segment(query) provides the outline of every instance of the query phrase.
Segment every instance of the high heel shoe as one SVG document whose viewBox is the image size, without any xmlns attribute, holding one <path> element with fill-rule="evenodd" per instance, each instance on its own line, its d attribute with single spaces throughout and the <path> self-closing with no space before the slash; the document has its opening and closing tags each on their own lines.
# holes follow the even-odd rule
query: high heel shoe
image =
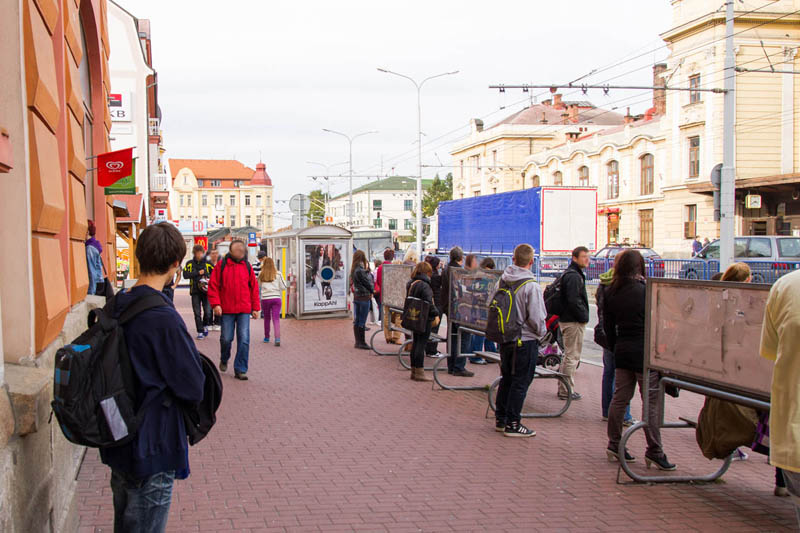
<svg viewBox="0 0 800 533">
<path fill-rule="evenodd" d="M 650 469 L 651 465 L 655 465 L 657 469 L 664 471 L 673 471 L 677 468 L 675 464 L 670 463 L 667 459 L 666 454 L 658 458 L 652 457 L 646 455 L 645 458 L 647 468 Z"/>
<path fill-rule="evenodd" d="M 606 450 L 609 462 L 618 462 L 619 460 L 618 452 L 615 451 L 610 448 Z M 631 463 L 635 462 L 636 458 L 629 453 L 627 449 L 623 452 L 625 453 L 625 458 L 626 462 Z"/>
</svg>

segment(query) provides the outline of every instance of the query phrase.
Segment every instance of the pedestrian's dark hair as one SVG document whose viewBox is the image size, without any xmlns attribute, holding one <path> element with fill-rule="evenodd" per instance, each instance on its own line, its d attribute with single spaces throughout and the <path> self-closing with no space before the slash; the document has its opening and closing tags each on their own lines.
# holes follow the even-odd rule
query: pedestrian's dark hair
<svg viewBox="0 0 800 533">
<path fill-rule="evenodd" d="M 479 265 L 479 268 L 484 269 L 491 270 L 495 269 L 495 264 L 494 260 L 490 257 L 484 257 L 486 258 L 482 259 Z"/>
<path fill-rule="evenodd" d="M 431 265 L 432 270 L 433 270 L 437 269 L 441 261 L 437 256 L 431 255 L 427 255 L 424 260 Z"/>
<path fill-rule="evenodd" d="M 395 254 L 394 250 L 390 248 L 386 248 L 383 253 L 384 261 L 389 262 L 390 262 L 394 259 L 395 255 Z"/>
<path fill-rule="evenodd" d="M 626 285 L 639 279 L 643 279 L 646 275 L 645 263 L 642 254 L 636 250 L 631 249 L 623 251 L 615 257 L 614 272 L 610 289 L 612 292 L 617 290 Z"/>
<path fill-rule="evenodd" d="M 460 247 L 456 246 L 451 249 L 449 253 L 449 257 L 450 263 L 457 263 L 461 262 L 464 256 L 463 251 Z"/>
<path fill-rule="evenodd" d="M 205 248 L 200 244 L 195 244 L 193 247 L 192 252 L 194 253 L 201 252 L 205 252 Z"/>
<path fill-rule="evenodd" d="M 142 274 L 166 274 L 174 264 L 182 261 L 186 254 L 186 244 L 183 237 L 176 227 L 166 221 L 158 224 L 147 226 L 139 236 L 135 254 Z"/>
<path fill-rule="evenodd" d="M 430 277 L 432 273 L 432 268 L 430 264 L 425 261 L 420 261 L 415 267 L 411 275 L 412 279 L 417 276 L 421 274 L 425 275 Z"/>
<path fill-rule="evenodd" d="M 351 278 L 354 276 L 355 270 L 358 266 L 360 266 L 365 269 L 368 269 L 368 263 L 364 251 L 360 250 L 355 250 L 357 251 L 353 254 L 351 270 L 350 274 Z"/>
<path fill-rule="evenodd" d="M 473 263 L 477 263 L 477 256 L 474 254 L 467 254 L 465 258 L 464 263 L 464 267 L 466 268 L 470 268 L 470 267 Z"/>
<path fill-rule="evenodd" d="M 587 254 L 589 253 L 589 249 L 587 247 L 583 246 L 577 246 L 572 252 L 572 257 L 574 258 L 578 258 L 582 252 L 586 252 Z"/>
</svg>

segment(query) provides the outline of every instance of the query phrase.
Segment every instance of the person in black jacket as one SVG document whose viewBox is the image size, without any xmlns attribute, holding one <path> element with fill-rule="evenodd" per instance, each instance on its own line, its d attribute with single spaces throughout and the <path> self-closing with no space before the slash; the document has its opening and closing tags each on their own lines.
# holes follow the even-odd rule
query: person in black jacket
<svg viewBox="0 0 800 533">
<path fill-rule="evenodd" d="M 432 266 L 427 262 L 419 262 L 416 266 L 407 285 L 407 296 L 415 297 L 428 303 L 430 307 L 427 330 L 423 333 L 413 332 L 412 336 L 411 361 L 411 379 L 415 381 L 431 381 L 424 375 L 424 362 L 426 345 L 433 327 L 438 326 L 440 313 L 434 301 L 434 292 L 431 285 Z"/>
<path fill-rule="evenodd" d="M 206 252 L 204 248 L 201 244 L 196 244 L 193 248 L 193 259 L 187 262 L 183 270 L 183 276 L 190 281 L 190 292 L 197 334 L 197 339 L 201 340 L 208 336 L 209 327 L 211 324 L 211 309 L 208 298 L 208 283 L 213 267 L 206 257 Z"/>
<path fill-rule="evenodd" d="M 645 264 L 642 255 L 637 250 L 625 250 L 616 259 L 613 279 L 603 298 L 603 327 L 609 348 L 613 351 L 616 365 L 615 389 L 608 415 L 608 439 L 607 454 L 610 461 L 619 460 L 619 453 L 624 453 L 628 462 L 636 459 L 625 450 L 619 450 L 625 409 L 632 398 L 637 382 L 643 397 L 643 370 L 645 343 Z M 644 430 L 647 443 L 645 458 L 648 465 L 655 464 L 660 470 L 675 470 L 676 466 L 670 463 L 662 449 L 659 416 L 659 380 L 657 372 L 651 371 L 648 376 L 648 412 L 642 414 L 648 425 Z"/>
<path fill-rule="evenodd" d="M 440 315 L 443 311 L 441 296 L 442 278 L 440 271 L 441 260 L 437 257 L 433 255 L 427 255 L 424 260 L 431 266 L 432 272 L 430 276 L 430 285 L 433 292 L 433 301 Z M 428 342 L 426 348 L 426 354 L 434 356 L 438 354 L 438 346 L 436 342 Z M 431 329 L 431 333 L 438 333 L 440 323 L 438 322 Z"/>
<path fill-rule="evenodd" d="M 572 388 L 572 400 L 580 400 L 582 396 L 575 390 L 574 374 L 580 361 L 585 330 L 589 319 L 589 312 L 588 297 L 585 284 L 586 280 L 584 270 L 589 266 L 589 256 L 587 247 L 579 246 L 573 250 L 571 263 L 560 279 L 561 291 L 563 299 L 563 311 L 559 315 L 559 321 L 564 343 L 564 357 L 559 371 L 566 376 Z M 567 396 L 567 387 L 559 381 L 558 397 L 565 400 Z"/>
<path fill-rule="evenodd" d="M 461 346 L 456 346 L 458 326 L 450 320 L 450 316 L 448 313 L 448 320 L 449 352 L 447 364 L 449 374 L 462 377 L 473 377 L 474 373 L 466 369 L 466 359 L 459 357 L 460 352 L 467 353 L 469 350 L 468 337 L 463 335 L 461 337 Z M 461 268 L 464 257 L 463 251 L 460 247 L 456 246 L 450 250 L 449 257 L 449 262 L 442 275 L 441 292 L 442 313 L 447 314 L 449 306 L 451 288 L 450 283 L 451 279 L 450 274 L 450 268 Z"/>
<path fill-rule="evenodd" d="M 354 310 L 354 331 L 355 343 L 354 347 L 360 349 L 370 349 L 369 345 L 365 342 L 366 322 L 371 304 L 372 296 L 374 292 L 374 283 L 372 277 L 368 271 L 368 263 L 365 254 L 362 250 L 357 250 L 353 256 L 353 261 L 350 274 L 354 298 L 353 302 Z"/>
</svg>

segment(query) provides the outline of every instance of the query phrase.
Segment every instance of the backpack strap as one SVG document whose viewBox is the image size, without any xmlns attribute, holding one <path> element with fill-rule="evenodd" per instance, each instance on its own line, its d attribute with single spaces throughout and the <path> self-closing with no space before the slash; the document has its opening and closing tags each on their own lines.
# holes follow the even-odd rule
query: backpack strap
<svg viewBox="0 0 800 533">
<path fill-rule="evenodd" d="M 118 319 L 118 323 L 121 325 L 126 323 L 139 314 L 147 310 L 168 305 L 160 294 L 149 294 L 135 300 L 133 303 L 128 306 Z"/>
</svg>

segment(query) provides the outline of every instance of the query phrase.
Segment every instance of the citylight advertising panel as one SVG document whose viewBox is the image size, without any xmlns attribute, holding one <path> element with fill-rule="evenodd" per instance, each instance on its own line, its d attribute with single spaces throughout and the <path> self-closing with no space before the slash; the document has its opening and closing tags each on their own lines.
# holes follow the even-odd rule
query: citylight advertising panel
<svg viewBox="0 0 800 533">
<path fill-rule="evenodd" d="M 303 312 L 307 313 L 331 311 L 343 311 L 347 310 L 348 271 L 343 251 L 344 241 L 311 241 L 303 240 L 304 254 L 304 272 L 303 276 L 304 284 Z"/>
</svg>

